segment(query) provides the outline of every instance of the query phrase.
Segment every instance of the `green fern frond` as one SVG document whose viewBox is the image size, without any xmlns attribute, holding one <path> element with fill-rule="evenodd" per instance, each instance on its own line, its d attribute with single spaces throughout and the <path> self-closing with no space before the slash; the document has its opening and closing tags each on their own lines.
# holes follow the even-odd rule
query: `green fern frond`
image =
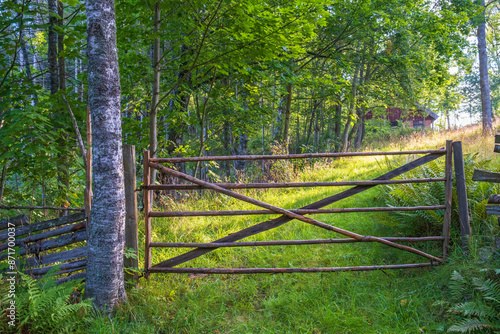
<svg viewBox="0 0 500 334">
<path fill-rule="evenodd" d="M 458 325 L 454 325 L 447 330 L 450 332 L 457 332 L 468 333 L 476 331 L 482 329 L 486 328 L 489 326 L 489 322 L 484 322 L 480 320 L 476 319 L 466 319 L 456 324 Z"/>
</svg>

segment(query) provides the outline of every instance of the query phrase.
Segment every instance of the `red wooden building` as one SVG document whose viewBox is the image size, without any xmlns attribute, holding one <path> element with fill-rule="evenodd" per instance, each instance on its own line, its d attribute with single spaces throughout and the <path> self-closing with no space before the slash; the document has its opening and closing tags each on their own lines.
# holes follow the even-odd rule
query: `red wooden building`
<svg viewBox="0 0 500 334">
<path fill-rule="evenodd" d="M 384 118 L 388 120 L 392 124 L 390 125 L 396 126 L 399 120 L 400 121 L 411 127 L 427 127 L 431 126 L 435 120 L 439 118 L 437 114 L 428 109 L 409 110 L 404 116 L 401 108 L 395 107 L 388 107 L 386 110 L 385 117 L 383 115 L 379 116 L 375 116 L 375 118 Z M 365 116 L 366 120 L 374 118 L 372 111 L 369 111 Z"/>
</svg>

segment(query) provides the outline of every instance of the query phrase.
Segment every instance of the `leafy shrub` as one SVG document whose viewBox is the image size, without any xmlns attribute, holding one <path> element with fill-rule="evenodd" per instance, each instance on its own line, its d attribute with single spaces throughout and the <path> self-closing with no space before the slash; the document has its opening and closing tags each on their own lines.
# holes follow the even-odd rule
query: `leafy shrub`
<svg viewBox="0 0 500 334">
<path fill-rule="evenodd" d="M 476 154 L 469 154 L 464 157 L 464 164 L 469 210 L 471 218 L 471 224 L 474 234 L 482 234 L 487 228 L 490 236 L 492 227 L 486 214 L 485 208 L 489 195 L 495 192 L 493 184 L 472 181 L 472 176 L 475 168 L 484 168 L 490 162 L 486 160 L 479 160 Z M 424 206 L 443 205 L 445 193 L 444 182 L 434 182 L 432 183 L 416 183 L 397 185 L 389 185 L 384 187 L 383 198 L 388 206 Z M 440 233 L 442 228 L 444 210 L 408 211 L 394 212 L 398 217 L 403 225 L 407 226 L 420 235 Z M 419 168 L 405 174 L 405 178 L 437 178 L 444 177 L 444 158 L 430 162 Z M 452 206 L 452 228 L 459 225 L 456 191 L 454 187 Z"/>
<path fill-rule="evenodd" d="M 20 279 L 16 284 L 16 293 L 15 297 L 16 313 L 16 327 L 8 326 L 7 321 L 2 321 L 0 329 L 3 333 L 55 333 L 74 332 L 82 323 L 82 318 L 91 306 L 91 300 L 82 300 L 79 288 L 83 280 L 74 280 L 57 285 L 54 275 L 59 266 L 56 266 L 40 279 L 36 280 L 29 276 L 23 273 L 18 273 Z M 1 302 L 2 306 L 10 302 L 8 295 L 5 291 L 7 285 L 3 276 L 2 281 L 2 298 Z M 4 311 L 2 317 L 6 317 L 6 311 L 3 306 Z"/>
<path fill-rule="evenodd" d="M 447 330 L 449 331 L 466 333 L 479 331 L 483 332 L 492 332 L 500 330 L 500 269 L 490 270 L 485 269 L 486 274 L 493 272 L 490 278 L 484 277 L 473 277 L 472 280 L 466 278 L 458 272 L 454 270 L 451 280 L 450 286 L 453 296 L 465 299 L 469 294 L 470 301 L 459 303 L 452 308 L 452 311 L 465 317 Z"/>
</svg>

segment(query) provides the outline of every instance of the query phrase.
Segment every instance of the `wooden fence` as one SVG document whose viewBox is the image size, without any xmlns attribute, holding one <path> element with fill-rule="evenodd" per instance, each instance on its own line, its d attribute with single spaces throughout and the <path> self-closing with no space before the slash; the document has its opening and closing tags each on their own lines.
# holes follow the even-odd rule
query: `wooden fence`
<svg viewBox="0 0 500 334">
<path fill-rule="evenodd" d="M 150 273 L 201 273 L 216 274 L 319 272 L 354 271 L 423 267 L 437 265 L 446 258 L 449 244 L 452 200 L 452 162 L 454 153 L 458 190 L 458 196 L 461 218 L 467 223 L 461 224 L 462 235 L 471 233 L 465 227 L 468 223 L 468 217 L 461 142 L 447 141 L 444 149 L 411 151 L 298 154 L 291 155 L 233 156 L 190 157 L 180 158 L 151 158 L 148 150 L 144 154 L 144 178 L 143 185 L 145 229 L 145 274 L 147 278 Z M 424 156 L 371 180 L 363 181 L 284 183 L 209 183 L 163 165 L 171 166 L 179 163 L 209 161 L 252 160 L 301 159 L 370 156 L 405 155 L 425 154 Z M 193 268 L 177 266 L 222 247 L 236 247 L 344 243 L 375 242 L 422 256 L 429 261 L 424 263 L 346 267 L 300 268 Z M 435 210 L 444 209 L 443 234 L 439 236 L 398 238 L 394 237 L 381 237 L 362 235 L 333 226 L 305 216 L 307 214 L 325 214 L 354 212 Z M 158 217 L 227 216 L 242 215 L 258 215 L 275 213 L 282 216 L 258 224 L 209 243 L 165 242 L 152 242 L 151 237 L 151 219 Z M 326 206 L 369 189 L 377 185 L 389 184 L 422 183 L 427 182 L 445 182 L 445 202 L 431 206 L 351 208 L 339 209 L 321 209 Z M 188 191 L 197 189 L 208 189 L 260 207 L 264 210 L 216 211 L 184 211 L 158 212 L 151 209 L 151 190 L 171 190 Z M 334 187 L 337 186 L 354 186 L 354 187 L 298 209 L 288 210 L 234 192 L 229 189 L 309 187 Z M 269 241 L 237 242 L 242 239 L 280 226 L 294 219 L 349 237 L 341 239 L 293 240 Z M 443 156 L 445 157 L 444 177 L 440 178 L 392 180 L 404 173 Z M 185 253 L 151 266 L 151 250 L 156 247 L 182 247 L 194 249 Z M 444 244 L 441 258 L 400 243 L 417 242 L 440 241 Z M 150 172 L 152 168 L 193 184 L 170 184 L 156 185 L 150 183 Z"/>
<path fill-rule="evenodd" d="M 30 224 L 29 214 L 25 214 L 12 218 L 0 220 L 0 260 L 5 260 L 9 263 L 15 262 L 15 266 L 6 271 L 13 271 L 21 269 L 26 273 L 38 278 L 45 274 L 56 264 L 61 264 L 60 268 L 56 275 L 66 275 L 57 279 L 58 283 L 73 279 L 86 278 L 87 234 L 87 224 L 91 206 L 90 177 L 87 176 L 87 186 L 85 192 L 85 208 L 71 208 L 46 206 L 42 207 L 36 206 L 27 207 L 19 206 L 6 206 L 0 207 L 4 209 L 39 210 L 78 211 L 82 212 L 51 220 Z M 123 145 L 124 159 L 126 208 L 125 247 L 134 249 L 137 253 L 137 205 L 135 189 L 136 185 L 135 148 L 131 145 Z M 138 268 L 138 258 L 124 257 L 124 267 Z M 126 274 L 126 279 L 138 279 L 137 272 L 130 274 Z"/>
<path fill-rule="evenodd" d="M 0 221 L 0 243 L 0 260 L 7 260 L 7 264 L 15 261 L 17 269 L 23 268 L 24 272 L 38 278 L 47 273 L 56 263 L 61 265 L 56 275 L 70 274 L 57 280 L 58 283 L 73 279 L 85 277 L 85 273 L 87 248 L 85 244 L 87 237 L 85 212 L 82 212 L 51 220 L 30 224 L 29 214 L 25 214 L 12 218 L 8 218 Z M 58 252 L 51 252 L 62 247 L 66 249 Z M 69 247 L 79 242 L 79 247 Z"/>
</svg>

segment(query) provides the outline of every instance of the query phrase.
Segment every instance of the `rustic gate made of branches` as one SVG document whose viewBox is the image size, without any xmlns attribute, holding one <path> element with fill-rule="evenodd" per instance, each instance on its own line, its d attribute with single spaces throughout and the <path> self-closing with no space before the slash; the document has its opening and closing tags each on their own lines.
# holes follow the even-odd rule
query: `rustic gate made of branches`
<svg viewBox="0 0 500 334">
<path fill-rule="evenodd" d="M 462 233 L 470 233 L 464 228 L 469 225 L 461 142 L 446 141 L 446 148 L 433 150 L 382 152 L 322 153 L 311 154 L 226 156 L 163 158 L 151 158 L 149 151 L 144 152 L 144 181 L 143 185 L 145 228 L 145 274 L 147 278 L 150 273 L 195 273 L 218 274 L 274 273 L 356 271 L 425 267 L 439 265 L 446 258 L 449 244 L 452 200 L 452 152 L 454 152 L 459 207 L 463 208 L 460 215 Z M 209 183 L 163 165 L 171 166 L 180 163 L 210 161 L 295 159 L 330 158 L 370 156 L 409 155 L 426 154 L 421 157 L 371 180 L 363 181 L 281 183 Z M 427 259 L 427 262 L 408 264 L 343 267 L 298 268 L 197 268 L 175 267 L 222 247 L 253 247 L 258 246 L 351 243 L 356 242 L 377 242 L 398 249 L 419 255 Z M 360 234 L 330 225 L 306 216 L 308 214 L 319 214 L 353 212 L 398 211 L 413 211 L 415 210 L 444 210 L 443 233 L 439 236 L 417 237 L 378 237 Z M 280 214 L 280 217 L 257 224 L 208 243 L 168 242 L 151 242 L 151 219 L 158 217 L 227 216 L 242 215 L 261 215 L 264 214 Z M 445 203 L 432 206 L 348 208 L 338 209 L 320 209 L 326 206 L 369 189 L 377 185 L 416 183 L 427 182 L 445 182 Z M 225 211 L 151 211 L 151 191 L 174 190 L 195 190 L 208 189 L 263 208 L 263 210 Z M 235 192 L 230 189 L 307 187 L 326 187 L 344 186 L 354 187 L 316 202 L 295 210 L 284 209 Z M 294 240 L 237 242 L 237 241 L 278 227 L 294 219 L 343 235 L 349 238 L 334 239 Z M 443 156 L 445 157 L 444 178 L 408 179 L 392 179 Z M 157 247 L 196 248 L 187 252 L 151 266 L 151 249 Z M 150 184 L 150 172 L 152 168 L 193 184 L 170 184 L 156 185 Z M 443 257 L 438 257 L 401 243 L 427 242 L 443 241 Z"/>
</svg>

